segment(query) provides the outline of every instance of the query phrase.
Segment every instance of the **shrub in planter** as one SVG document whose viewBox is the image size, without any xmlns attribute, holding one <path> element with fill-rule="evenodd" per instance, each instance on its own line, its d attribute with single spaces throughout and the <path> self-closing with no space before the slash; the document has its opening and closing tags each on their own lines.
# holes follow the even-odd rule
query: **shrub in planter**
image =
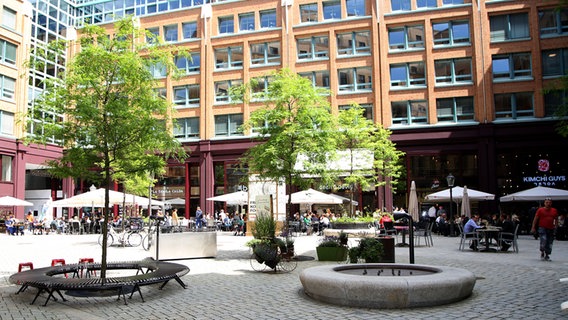
<svg viewBox="0 0 568 320">
<path fill-rule="evenodd" d="M 382 243 L 378 239 L 374 238 L 362 238 L 359 243 L 357 247 L 350 248 L 348 253 L 350 262 L 353 263 L 357 263 L 359 259 L 363 259 L 367 263 L 377 263 L 382 261 L 383 254 L 384 252 Z"/>
<path fill-rule="evenodd" d="M 344 261 L 347 256 L 348 248 L 339 241 L 339 238 L 335 237 L 325 237 L 319 244 L 316 248 L 316 251 L 319 261 Z"/>
</svg>

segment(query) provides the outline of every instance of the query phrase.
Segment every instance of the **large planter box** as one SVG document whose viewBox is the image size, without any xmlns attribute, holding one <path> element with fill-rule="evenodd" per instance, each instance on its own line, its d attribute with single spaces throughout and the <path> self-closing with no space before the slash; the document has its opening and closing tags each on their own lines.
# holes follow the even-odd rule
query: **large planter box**
<svg viewBox="0 0 568 320">
<path fill-rule="evenodd" d="M 337 222 L 332 222 L 332 228 L 335 229 L 343 230 L 362 229 L 368 229 L 369 227 L 369 223 L 363 222 L 349 222 L 345 223 Z"/>
<path fill-rule="evenodd" d="M 317 256 L 319 261 L 345 261 L 347 258 L 348 248 L 346 247 L 317 247 L 316 250 Z"/>
</svg>

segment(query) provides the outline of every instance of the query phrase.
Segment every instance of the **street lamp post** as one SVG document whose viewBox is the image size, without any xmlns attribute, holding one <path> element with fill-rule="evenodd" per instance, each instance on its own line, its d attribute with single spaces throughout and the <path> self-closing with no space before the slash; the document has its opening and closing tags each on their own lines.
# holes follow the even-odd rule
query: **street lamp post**
<svg viewBox="0 0 568 320">
<path fill-rule="evenodd" d="M 448 186 L 449 186 L 450 194 L 450 201 L 449 212 L 450 216 L 449 220 L 450 226 L 450 236 L 454 236 L 454 228 L 453 209 L 453 200 L 452 189 L 454 185 L 455 181 L 455 177 L 454 177 L 451 172 L 446 178 Z"/>
</svg>

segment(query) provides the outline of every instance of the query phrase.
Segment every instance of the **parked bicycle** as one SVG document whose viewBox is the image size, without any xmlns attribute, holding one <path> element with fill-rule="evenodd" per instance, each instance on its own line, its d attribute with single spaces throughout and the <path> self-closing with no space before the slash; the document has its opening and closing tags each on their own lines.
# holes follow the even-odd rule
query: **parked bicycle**
<svg viewBox="0 0 568 320">
<path fill-rule="evenodd" d="M 122 246 L 129 246 L 136 247 L 140 245 L 143 241 L 143 237 L 139 230 L 135 230 L 128 228 L 123 231 L 118 232 L 110 225 L 108 226 L 107 243 L 107 247 L 112 245 L 116 243 Z M 100 234 L 98 241 L 99 245 L 103 245 L 104 234 Z"/>
<path fill-rule="evenodd" d="M 150 225 L 149 225 L 147 234 L 143 237 L 142 242 L 142 246 L 144 250 L 149 251 L 152 246 L 155 245 L 156 233 L 158 226 L 159 225 L 163 225 L 165 221 L 158 219 L 152 219 Z"/>
</svg>

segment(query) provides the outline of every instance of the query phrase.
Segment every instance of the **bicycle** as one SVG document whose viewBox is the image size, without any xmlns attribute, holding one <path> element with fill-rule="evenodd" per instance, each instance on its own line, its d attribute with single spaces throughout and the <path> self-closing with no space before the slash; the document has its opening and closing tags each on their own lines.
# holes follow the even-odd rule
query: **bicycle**
<svg viewBox="0 0 568 320">
<path fill-rule="evenodd" d="M 112 246 L 115 242 L 123 246 L 126 245 L 130 246 L 135 247 L 139 246 L 142 242 L 143 238 L 139 231 L 140 230 L 136 230 L 126 229 L 120 233 L 115 231 L 115 229 L 110 225 L 108 226 L 107 243 L 107 247 Z M 104 236 L 105 235 L 101 234 L 98 240 L 98 244 L 102 246 L 103 244 Z"/>
<path fill-rule="evenodd" d="M 160 220 L 153 220 L 150 225 L 149 225 L 147 234 L 146 234 L 142 240 L 142 246 L 144 250 L 149 251 L 151 247 L 155 244 L 155 236 L 157 229 L 159 223 L 160 225 Z"/>
</svg>

